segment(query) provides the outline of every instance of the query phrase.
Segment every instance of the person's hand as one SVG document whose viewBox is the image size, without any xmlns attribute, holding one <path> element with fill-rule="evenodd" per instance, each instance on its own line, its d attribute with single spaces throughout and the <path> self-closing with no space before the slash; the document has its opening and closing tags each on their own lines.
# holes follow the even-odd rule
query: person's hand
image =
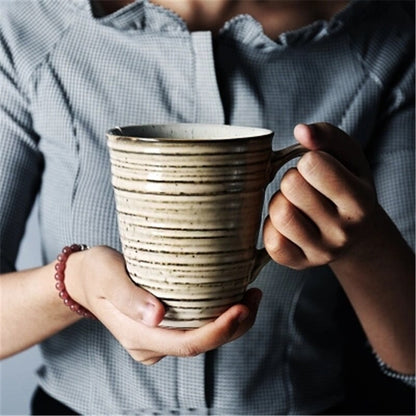
<svg viewBox="0 0 416 416">
<path fill-rule="evenodd" d="M 319 123 L 311 125 L 298 124 L 294 130 L 295 138 L 309 150 L 299 161 L 296 168 L 290 169 L 281 180 L 280 191 L 275 194 L 269 205 L 269 215 L 264 226 L 264 240 L 265 246 L 271 257 L 280 264 L 296 269 L 302 269 L 313 266 L 328 264 L 345 256 L 361 241 L 368 235 L 372 222 L 378 211 L 376 195 L 369 167 L 359 144 L 338 128 L 326 123 Z"/>
<path fill-rule="evenodd" d="M 157 326 L 162 320 L 165 313 L 164 305 L 155 297 L 132 282 L 127 274 L 122 254 L 106 246 L 99 246 L 80 253 L 76 253 L 68 258 L 66 273 L 66 285 L 71 297 L 91 311 L 109 330 L 135 360 L 147 365 L 154 364 L 166 356 L 190 357 L 214 349 L 241 336 L 251 328 L 254 323 L 261 294 L 258 289 L 252 289 L 247 292 L 241 304 L 234 305 L 215 320 L 198 329 L 188 330 L 165 329 Z"/>
</svg>

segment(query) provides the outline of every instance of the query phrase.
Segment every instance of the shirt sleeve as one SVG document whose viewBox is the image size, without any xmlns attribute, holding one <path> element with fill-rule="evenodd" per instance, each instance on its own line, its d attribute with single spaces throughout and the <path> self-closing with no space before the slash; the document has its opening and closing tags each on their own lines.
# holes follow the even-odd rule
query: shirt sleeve
<svg viewBox="0 0 416 416">
<path fill-rule="evenodd" d="M 384 362 L 375 352 L 374 354 L 377 362 L 380 368 L 384 374 L 395 379 L 399 380 L 409 386 L 415 388 L 416 386 L 416 379 L 415 375 L 409 375 L 400 373 L 392 369 L 388 366 Z"/>
<path fill-rule="evenodd" d="M 414 91 L 415 73 L 413 63 L 402 73 L 396 86 L 392 88 L 380 117 L 377 130 L 367 151 L 372 169 L 379 202 L 390 216 L 409 245 L 414 251 L 415 233 L 415 117 L 414 108 L 415 96 Z M 401 374 L 390 368 L 376 355 L 376 359 L 381 369 L 386 375 L 398 379 L 411 386 L 415 386 L 415 375 Z"/>
<path fill-rule="evenodd" d="M 380 114 L 372 141 L 367 149 L 367 154 L 372 170 L 377 192 L 378 200 L 383 207 L 393 220 L 407 242 L 414 250 L 415 228 L 415 115 L 415 95 L 414 91 L 415 73 L 414 65 L 410 65 L 408 70 L 400 75 L 400 81 L 396 86 L 391 88 L 391 92 L 385 101 L 385 105 Z"/>
<path fill-rule="evenodd" d="M 15 270 L 15 262 L 21 238 L 24 232 L 26 221 L 39 188 L 42 166 L 42 158 L 38 148 L 38 138 L 32 127 L 32 120 L 28 95 L 24 90 L 16 69 L 16 58 L 7 42 L 6 37 L 0 28 L 0 213 L 0 273 L 7 272 Z"/>
</svg>

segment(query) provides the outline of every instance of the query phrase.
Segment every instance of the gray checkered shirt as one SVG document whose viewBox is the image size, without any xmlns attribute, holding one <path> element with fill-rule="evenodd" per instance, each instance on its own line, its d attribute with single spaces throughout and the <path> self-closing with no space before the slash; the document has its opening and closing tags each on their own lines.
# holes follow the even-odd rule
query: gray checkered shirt
<svg viewBox="0 0 416 416">
<path fill-rule="evenodd" d="M 414 240 L 414 67 L 413 22 L 398 2 L 353 2 L 329 22 L 319 21 L 301 29 L 284 33 L 274 42 L 264 34 L 260 24 L 246 14 L 228 21 L 217 38 L 207 31 L 190 33 L 181 19 L 169 11 L 140 0 L 106 17 L 95 17 L 87 0 L 4 0 L 0 2 L 0 220 L 2 271 L 13 270 L 22 231 L 35 197 L 39 195 L 42 248 L 45 263 L 52 261 L 63 246 L 69 243 L 104 244 L 120 249 L 105 133 L 113 125 L 177 122 L 222 123 L 265 127 L 275 131 L 274 148 L 282 148 L 294 143 L 292 129 L 297 122 L 328 121 L 345 130 L 362 144 L 372 166 L 379 200 L 411 245 Z M 351 313 L 336 279 L 326 266 L 300 272 L 270 263 L 254 283 L 265 292 L 256 324 L 245 336 L 210 353 L 187 359 L 169 357 L 149 368 L 134 361 L 102 324 L 85 319 L 41 343 L 44 365 L 39 371 L 39 383 L 51 395 L 82 414 L 281 414 L 318 413 L 343 399 L 344 389 L 342 377 L 347 338 L 345 319 Z M 266 200 L 277 190 L 281 173 L 266 191 Z"/>
</svg>

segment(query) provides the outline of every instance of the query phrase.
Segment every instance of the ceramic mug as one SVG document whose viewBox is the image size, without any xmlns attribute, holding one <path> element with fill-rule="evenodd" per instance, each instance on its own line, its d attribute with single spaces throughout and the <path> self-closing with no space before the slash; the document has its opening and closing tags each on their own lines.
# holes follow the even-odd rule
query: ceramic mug
<svg viewBox="0 0 416 416">
<path fill-rule="evenodd" d="M 128 273 L 133 281 L 156 296 L 165 304 L 167 312 L 161 326 L 179 328 L 195 328 L 213 320 L 229 307 L 241 300 L 248 284 L 253 281 L 261 269 L 270 259 L 265 250 L 256 250 L 265 189 L 280 167 L 288 161 L 305 153 L 306 149 L 297 144 L 279 151 L 272 151 L 273 132 L 265 129 L 224 125 L 194 124 L 166 124 L 118 127 L 109 130 L 107 134 L 120 237 Z"/>
</svg>

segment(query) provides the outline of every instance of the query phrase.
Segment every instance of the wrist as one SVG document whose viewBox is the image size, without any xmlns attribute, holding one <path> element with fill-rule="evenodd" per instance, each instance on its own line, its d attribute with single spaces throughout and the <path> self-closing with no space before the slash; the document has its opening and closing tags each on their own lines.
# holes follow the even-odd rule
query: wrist
<svg viewBox="0 0 416 416">
<path fill-rule="evenodd" d="M 369 263 L 379 258 L 380 254 L 380 250 L 384 251 L 383 245 L 386 244 L 386 238 L 391 232 L 391 227 L 393 224 L 381 206 L 377 204 L 371 217 L 363 224 L 359 224 L 359 231 L 355 238 L 353 243 L 346 249 L 343 254 L 330 263 L 330 267 L 335 271 L 338 269 L 343 269 L 353 267 L 362 263 Z"/>
<path fill-rule="evenodd" d="M 392 220 L 380 205 L 377 206 L 371 219 L 361 230 L 360 236 L 344 255 L 331 263 L 330 266 L 339 279 L 346 278 L 355 278 L 361 275 L 362 277 L 376 273 L 396 275 L 399 273 L 403 276 L 408 274 L 408 271 L 412 269 L 412 265 L 414 261 L 414 254 L 408 245 Z"/>
<path fill-rule="evenodd" d="M 57 261 L 55 265 L 56 272 L 55 274 L 56 284 L 55 286 L 59 293 L 59 296 L 67 307 L 73 312 L 75 312 L 79 315 L 85 317 L 94 318 L 94 316 L 85 306 L 87 302 L 85 295 L 89 291 L 85 290 L 84 282 L 85 282 L 83 270 L 85 270 L 83 266 L 83 258 L 82 254 L 89 248 L 85 245 L 73 244 L 73 245 L 64 247 L 62 251 L 57 257 Z"/>
<path fill-rule="evenodd" d="M 415 267 L 413 251 L 408 245 L 395 225 L 384 210 L 380 207 L 374 218 L 373 224 L 364 231 L 365 237 L 347 255 L 332 263 L 331 267 L 349 299 L 373 348 L 385 363 L 395 370 L 404 373 L 410 373 L 414 365 L 414 296 L 415 284 L 414 277 Z"/>
</svg>

